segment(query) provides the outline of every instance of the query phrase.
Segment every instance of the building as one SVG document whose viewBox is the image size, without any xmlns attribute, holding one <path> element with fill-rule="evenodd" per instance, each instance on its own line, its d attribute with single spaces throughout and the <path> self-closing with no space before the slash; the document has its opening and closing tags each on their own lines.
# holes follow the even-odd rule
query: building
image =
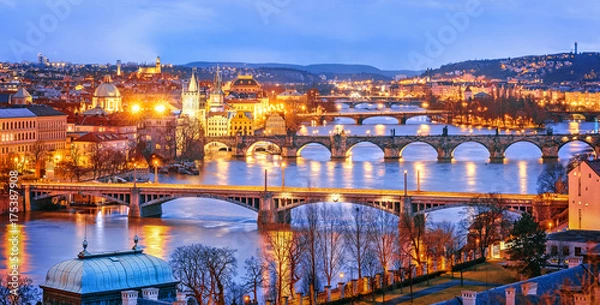
<svg viewBox="0 0 600 305">
<path fill-rule="evenodd" d="M 154 66 L 144 67 L 139 67 L 137 72 L 137 76 L 140 77 L 151 77 L 155 75 L 160 75 L 162 72 L 161 60 L 159 56 L 157 56 L 156 61 Z"/>
<path fill-rule="evenodd" d="M 73 140 L 71 146 L 73 152 L 78 155 L 78 165 L 85 166 L 91 165 L 100 160 L 92 160 L 92 158 L 100 158 L 105 157 L 98 152 L 105 151 L 125 153 L 124 154 L 125 161 L 129 159 L 129 155 L 128 153 L 132 146 L 132 141 L 126 138 L 110 132 L 90 132 Z"/>
<path fill-rule="evenodd" d="M 216 137 L 227 136 L 229 132 L 229 118 L 227 112 L 220 112 L 216 113 L 212 113 L 207 119 L 206 136 L 211 137 Z"/>
<path fill-rule="evenodd" d="M 224 112 L 224 97 L 225 95 L 222 89 L 223 81 L 222 76 L 222 72 L 218 66 L 215 73 L 214 84 L 214 88 L 210 92 L 208 102 L 206 106 L 207 108 L 207 112 Z"/>
<path fill-rule="evenodd" d="M 138 236 L 134 237 L 135 244 L 131 250 L 122 251 L 91 253 L 87 251 L 88 242 L 84 240 L 83 249 L 75 258 L 58 263 L 48 270 L 45 282 L 39 286 L 43 289 L 43 305 L 91 305 L 114 304 L 133 305 L 137 304 L 140 294 L 144 301 L 139 304 L 171 304 L 179 296 L 176 290 L 177 281 L 174 276 L 171 266 L 164 260 L 144 253 L 138 245 Z"/>
<path fill-rule="evenodd" d="M 184 85 L 182 88 L 182 96 L 181 94 L 182 108 L 181 115 L 196 119 L 204 125 L 206 112 L 204 100 L 205 99 L 201 98 L 196 74 L 196 70 L 194 67 L 190 81 L 186 88 Z"/>
<path fill-rule="evenodd" d="M 584 160 L 576 167 L 568 173 L 569 193 L 569 221 L 568 225 L 570 230 L 600 230 L 600 222 L 597 220 L 600 219 L 600 160 L 596 160 L 592 161 Z"/>
<path fill-rule="evenodd" d="M 11 98 L 11 103 L 17 105 L 28 105 L 33 103 L 33 99 L 31 95 L 25 88 L 21 87 Z"/>
<path fill-rule="evenodd" d="M 162 114 L 151 112 L 144 119 L 141 127 L 139 130 L 139 144 L 142 145 L 142 153 L 145 155 L 155 155 L 165 160 L 173 160 L 175 157 L 177 120 L 176 116 L 170 113 L 166 114 Z"/>
<path fill-rule="evenodd" d="M 0 108 L 0 162 L 6 164 L 7 161 L 14 162 L 18 170 L 35 169 L 38 176 L 41 174 L 41 168 L 45 168 L 45 163 L 48 158 L 60 158 L 64 153 L 66 142 L 66 137 L 67 115 L 45 105 L 31 105 L 26 107 L 4 108 Z"/>
<path fill-rule="evenodd" d="M 546 249 L 546 253 L 550 255 L 549 263 L 553 265 L 557 265 L 562 267 L 568 264 L 569 259 L 576 257 L 582 258 L 587 255 L 589 251 L 600 245 L 600 231 L 574 230 L 567 230 L 567 231 L 552 233 L 547 236 Z"/>
<path fill-rule="evenodd" d="M 254 124 L 252 118 L 252 114 L 248 112 L 242 112 L 240 111 L 231 116 L 229 123 L 229 135 L 232 136 L 238 136 L 236 135 L 245 136 L 254 135 Z"/>
<path fill-rule="evenodd" d="M 265 135 L 269 136 L 274 135 L 286 135 L 287 133 L 286 123 L 284 119 L 280 114 L 275 113 L 271 115 L 266 119 L 265 123 L 265 127 L 264 131 Z"/>
<path fill-rule="evenodd" d="M 237 95 L 239 97 L 262 97 L 262 86 L 254 79 L 252 75 L 248 75 L 240 74 L 237 78 L 230 83 L 227 91 L 231 94 Z"/>
<path fill-rule="evenodd" d="M 91 108 L 100 108 L 104 110 L 108 113 L 112 113 L 119 112 L 123 111 L 122 98 L 121 94 L 117 87 L 113 84 L 110 76 L 106 76 L 103 83 L 99 85 L 96 89 L 92 99 L 92 103 Z"/>
</svg>

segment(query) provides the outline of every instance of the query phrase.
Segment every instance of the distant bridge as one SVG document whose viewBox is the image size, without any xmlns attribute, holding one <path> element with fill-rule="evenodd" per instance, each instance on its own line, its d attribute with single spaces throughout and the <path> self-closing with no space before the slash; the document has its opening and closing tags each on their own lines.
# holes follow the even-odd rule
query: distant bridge
<svg viewBox="0 0 600 305">
<path fill-rule="evenodd" d="M 426 116 L 432 119 L 436 119 L 439 121 L 448 121 L 450 114 L 448 111 L 440 110 L 419 110 L 409 111 L 403 110 L 405 111 L 375 111 L 353 112 L 334 112 L 322 113 L 298 114 L 298 117 L 306 119 L 307 118 L 314 120 L 319 124 L 324 121 L 331 121 L 335 118 L 349 118 L 354 119 L 357 125 L 362 125 L 365 119 L 375 117 L 392 117 L 398 120 L 398 124 L 406 124 L 408 119 L 419 116 Z"/>
<path fill-rule="evenodd" d="M 366 103 L 368 104 L 373 103 L 382 104 L 383 108 L 390 108 L 394 105 L 416 105 L 420 106 L 422 102 L 422 99 L 416 97 L 396 96 L 363 96 L 359 97 L 336 95 L 325 95 L 323 96 L 319 96 L 320 99 L 324 99 L 331 103 L 335 103 L 344 104 L 349 106 L 349 108 L 355 108 L 357 105 Z"/>
<path fill-rule="evenodd" d="M 259 225 L 267 225 L 277 223 L 289 223 L 291 219 L 291 210 L 296 207 L 317 202 L 348 202 L 373 207 L 397 215 L 406 212 L 410 214 L 427 212 L 437 209 L 469 204 L 480 194 L 455 192 L 436 192 L 385 190 L 325 188 L 274 187 L 246 186 L 165 184 L 138 184 L 60 183 L 23 183 L 25 205 L 28 210 L 33 209 L 45 200 L 59 196 L 69 199 L 74 194 L 89 195 L 104 198 L 108 201 L 129 206 L 129 217 L 159 216 L 162 212 L 162 204 L 178 198 L 191 197 L 212 198 L 233 203 L 257 212 Z M 501 194 L 502 201 L 510 210 L 532 212 L 540 198 L 535 195 Z M 546 202 L 552 209 L 563 210 L 568 206 L 568 196 L 559 195 Z"/>
<path fill-rule="evenodd" d="M 402 159 L 402 152 L 410 143 L 424 143 L 429 145 L 438 153 L 438 162 L 452 162 L 454 152 L 459 145 L 470 142 L 478 143 L 484 146 L 490 154 L 490 163 L 503 163 L 506 151 L 511 145 L 522 142 L 531 143 L 540 149 L 543 160 L 557 160 L 559 149 L 570 142 L 578 141 L 588 144 L 600 156 L 600 134 L 562 134 L 548 135 L 544 134 L 532 135 L 453 135 L 445 136 L 441 135 L 419 136 L 352 136 L 343 134 L 304 136 L 292 135 L 284 136 L 243 136 L 221 137 L 208 137 L 203 139 L 204 144 L 218 143 L 228 147 L 234 157 L 244 157 L 252 152 L 257 143 L 268 143 L 276 145 L 283 158 L 294 158 L 298 156 L 303 148 L 310 144 L 319 144 L 326 148 L 331 154 L 331 159 L 343 159 L 349 156 L 353 147 L 361 143 L 371 143 L 383 150 L 385 159 Z"/>
</svg>

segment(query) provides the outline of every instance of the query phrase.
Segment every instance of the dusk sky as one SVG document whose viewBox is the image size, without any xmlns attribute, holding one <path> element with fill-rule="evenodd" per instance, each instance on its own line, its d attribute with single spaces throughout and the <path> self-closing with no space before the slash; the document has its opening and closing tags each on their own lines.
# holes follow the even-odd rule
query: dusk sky
<svg viewBox="0 0 600 305">
<path fill-rule="evenodd" d="M 52 61 L 67 61 L 77 63 L 114 63 L 118 58 L 123 61 L 150 62 L 159 54 L 164 63 L 182 64 L 194 61 L 218 61 L 275 62 L 300 64 L 329 63 L 370 64 L 382 69 L 420 69 L 468 59 L 512 57 L 523 55 L 571 52 L 574 42 L 579 41 L 579 51 L 600 51 L 600 2 L 587 0 L 346 0 L 104 0 L 0 0 L 3 25 L 0 29 L 0 40 L 4 45 L 0 50 L 0 61 L 36 60 L 37 52 L 42 52 Z"/>
</svg>

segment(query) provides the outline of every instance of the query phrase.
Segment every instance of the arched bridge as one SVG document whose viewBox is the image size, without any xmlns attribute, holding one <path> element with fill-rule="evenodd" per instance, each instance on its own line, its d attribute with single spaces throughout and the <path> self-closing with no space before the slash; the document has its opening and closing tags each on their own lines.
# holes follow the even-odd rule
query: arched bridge
<svg viewBox="0 0 600 305">
<path fill-rule="evenodd" d="M 375 117 L 392 117 L 398 120 L 398 124 L 406 124 L 408 119 L 419 116 L 426 116 L 432 119 L 436 119 L 439 121 L 446 121 L 450 114 L 446 111 L 442 110 L 415 110 L 411 111 L 376 111 L 354 112 L 336 112 L 320 113 L 298 114 L 298 117 L 304 119 L 310 119 L 320 124 L 321 122 L 325 121 L 329 122 L 336 118 L 349 118 L 354 119 L 357 125 L 362 125 L 365 119 Z"/>
<path fill-rule="evenodd" d="M 226 137 L 210 137 L 204 138 L 205 144 L 218 143 L 227 146 L 234 156 L 243 157 L 252 152 L 253 147 L 258 143 L 269 143 L 276 145 L 282 156 L 288 158 L 296 158 L 303 147 L 309 144 L 320 144 L 331 152 L 331 159 L 342 159 L 347 157 L 354 146 L 361 143 L 371 143 L 379 147 L 384 153 L 385 159 L 402 159 L 402 151 L 410 144 L 419 142 L 430 145 L 438 153 L 438 162 L 451 162 L 457 147 L 463 143 L 474 142 L 482 145 L 489 151 L 491 163 L 503 163 L 506 150 L 515 143 L 524 142 L 531 143 L 539 148 L 544 160 L 558 160 L 558 153 L 560 148 L 568 143 L 576 141 L 587 143 L 600 156 L 600 134 L 559 134 L 549 135 L 543 134 L 529 135 L 451 135 L 447 136 L 441 135 L 419 136 L 353 136 L 341 134 L 323 136 L 301 136 L 297 135 L 279 136 L 248 136 Z"/>
<path fill-rule="evenodd" d="M 81 194 L 101 197 L 113 202 L 130 206 L 129 215 L 135 217 L 156 216 L 162 213 L 161 204 L 179 198 L 190 197 L 214 198 L 233 203 L 257 212 L 259 225 L 267 225 L 275 223 L 288 223 L 291 219 L 291 209 L 302 205 L 320 202 L 347 202 L 369 206 L 398 215 L 403 212 L 416 213 L 447 207 L 467 204 L 480 195 L 475 193 L 407 191 L 385 190 L 318 188 L 274 187 L 244 186 L 157 184 L 130 184 L 66 183 L 23 183 L 25 205 L 27 209 L 32 209 L 42 200 L 58 196 L 68 197 L 72 194 Z M 500 197 L 510 209 L 518 211 L 531 211 L 539 199 L 536 195 L 504 194 Z M 566 194 L 552 198 L 550 205 L 553 209 L 564 210 L 569 203 Z"/>
</svg>

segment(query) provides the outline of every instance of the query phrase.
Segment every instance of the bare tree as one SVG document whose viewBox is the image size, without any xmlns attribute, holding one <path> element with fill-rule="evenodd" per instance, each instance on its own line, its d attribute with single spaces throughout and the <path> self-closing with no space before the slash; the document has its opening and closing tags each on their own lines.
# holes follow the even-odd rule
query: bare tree
<svg viewBox="0 0 600 305">
<path fill-rule="evenodd" d="M 470 210 L 463 221 L 463 225 L 467 232 L 467 242 L 474 248 L 478 248 L 480 257 L 485 255 L 485 249 L 496 241 L 503 240 L 508 236 L 511 224 L 506 215 L 508 208 L 499 194 L 490 193 L 485 195 L 474 198 L 469 205 Z"/>
<path fill-rule="evenodd" d="M 550 193 L 565 194 L 568 192 L 568 185 L 566 168 L 562 164 L 557 162 L 558 163 L 551 163 L 546 165 L 543 172 L 537 177 L 538 194 Z"/>
<path fill-rule="evenodd" d="M 268 263 L 269 273 L 270 277 L 268 282 L 270 287 L 268 289 L 271 293 L 273 298 L 281 303 L 283 296 L 294 296 L 294 285 L 300 280 L 301 276 L 299 272 L 301 268 L 301 260 L 304 246 L 303 239 L 299 232 L 283 229 L 277 230 L 267 231 L 263 236 L 266 246 L 264 249 L 264 256 Z"/>
<path fill-rule="evenodd" d="M 318 256 L 320 260 L 320 270 L 326 278 L 327 286 L 332 286 L 332 280 L 339 271 L 343 263 L 344 251 L 343 236 L 340 232 L 343 223 L 340 218 L 343 214 L 341 208 L 322 206 L 320 210 L 320 216 L 323 226 L 318 233 Z"/>
<path fill-rule="evenodd" d="M 358 278 L 363 278 L 363 271 L 366 254 L 373 248 L 369 236 L 369 225 L 371 210 L 367 208 L 356 207 L 351 210 L 351 220 L 347 222 L 344 231 L 344 239 L 351 258 L 355 261 Z"/>
<path fill-rule="evenodd" d="M 216 303 L 218 305 L 225 305 L 225 288 L 230 282 L 235 273 L 237 262 L 234 255 L 235 251 L 227 248 L 220 248 L 210 247 L 199 244 L 194 244 L 186 246 L 177 247 L 171 257 L 171 263 L 176 275 L 180 281 L 180 285 L 191 292 L 199 305 Z"/>
<path fill-rule="evenodd" d="M 264 280 L 264 274 L 267 269 L 264 261 L 261 256 L 256 255 L 246 259 L 244 263 L 245 275 L 243 279 L 246 290 L 253 292 L 253 299 L 257 301 L 258 293 L 258 288 L 263 284 Z"/>
<path fill-rule="evenodd" d="M 32 149 L 28 153 L 28 158 L 30 163 L 34 165 L 35 173 L 35 178 L 37 179 L 41 177 L 41 169 L 43 165 L 43 161 L 47 156 L 48 152 L 44 144 L 38 139 L 33 145 Z"/>
<path fill-rule="evenodd" d="M 386 276 L 390 267 L 398 250 L 398 217 L 387 212 L 379 210 L 374 213 L 374 217 L 370 233 L 370 239 L 373 243 L 373 248 L 381 268 Z"/>
<path fill-rule="evenodd" d="M 426 236 L 425 215 L 419 214 L 412 216 L 407 213 L 403 213 L 400 217 L 399 222 L 400 238 L 401 248 L 408 257 L 418 265 L 421 265 L 422 261 L 421 253 L 422 255 L 424 252 L 424 240 Z"/>
<path fill-rule="evenodd" d="M 203 148 L 200 140 L 204 132 L 201 123 L 197 119 L 186 117 L 179 118 L 175 134 L 175 138 L 177 146 L 178 158 L 194 160 L 197 159 L 202 152 Z"/>
<path fill-rule="evenodd" d="M 316 304 L 316 294 L 318 290 L 318 275 L 317 271 L 318 265 L 318 250 L 319 246 L 318 242 L 319 234 L 319 209 L 316 204 L 306 205 L 304 212 L 304 219 L 306 222 L 302 229 L 302 236 L 304 240 L 306 260 L 306 271 L 305 275 L 308 281 L 310 299 L 309 297 L 309 304 Z"/>
<path fill-rule="evenodd" d="M 426 241 L 427 255 L 438 264 L 440 259 L 444 258 L 446 262 L 451 261 L 457 239 L 455 232 L 455 225 L 449 222 L 440 222 L 436 223 L 433 223 L 428 227 Z"/>
<path fill-rule="evenodd" d="M 18 305 L 33 304 L 40 299 L 41 295 L 42 295 L 41 291 L 38 287 L 33 285 L 32 279 L 25 277 L 19 277 L 14 286 L 11 282 L 12 281 L 11 277 L 7 273 L 5 280 L 0 279 L 0 305 Z"/>
</svg>

